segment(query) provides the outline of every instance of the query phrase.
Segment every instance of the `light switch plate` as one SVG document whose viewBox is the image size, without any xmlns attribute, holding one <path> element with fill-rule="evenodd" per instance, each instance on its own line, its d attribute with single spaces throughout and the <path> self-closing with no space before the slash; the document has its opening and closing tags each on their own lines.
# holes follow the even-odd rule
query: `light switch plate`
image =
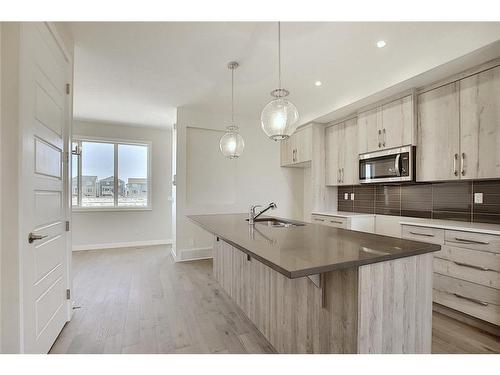
<svg viewBox="0 0 500 375">
<path fill-rule="evenodd" d="M 474 193 L 474 203 L 477 204 L 482 204 L 483 202 L 483 193 Z"/>
<path fill-rule="evenodd" d="M 344 193 L 344 200 L 348 200 L 349 198 L 349 193 L 345 192 L 347 193 Z"/>
<path fill-rule="evenodd" d="M 354 200 L 354 193 L 351 193 L 350 195 L 350 199 L 353 200 Z"/>
</svg>

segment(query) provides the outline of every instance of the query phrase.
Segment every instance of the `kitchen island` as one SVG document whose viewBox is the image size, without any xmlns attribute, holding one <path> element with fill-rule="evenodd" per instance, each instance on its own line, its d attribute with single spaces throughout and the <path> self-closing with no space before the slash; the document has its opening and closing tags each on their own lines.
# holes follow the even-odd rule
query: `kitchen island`
<svg viewBox="0 0 500 375">
<path fill-rule="evenodd" d="M 441 246 L 431 244 L 307 223 L 296 222 L 290 226 L 275 226 L 271 220 L 249 225 L 244 214 L 189 215 L 191 220 L 214 235 L 213 269 L 215 278 L 279 353 L 430 353 L 432 330 L 432 252 L 439 251 Z"/>
</svg>

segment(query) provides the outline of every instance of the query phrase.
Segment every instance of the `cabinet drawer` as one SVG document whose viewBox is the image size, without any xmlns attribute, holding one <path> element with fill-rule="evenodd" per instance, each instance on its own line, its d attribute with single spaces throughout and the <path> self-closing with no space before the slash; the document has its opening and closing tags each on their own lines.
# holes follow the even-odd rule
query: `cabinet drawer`
<svg viewBox="0 0 500 375">
<path fill-rule="evenodd" d="M 473 250 L 452 246 L 444 245 L 440 251 L 434 253 L 434 256 L 440 258 L 455 262 L 456 263 L 463 266 L 467 266 L 481 270 L 487 270 L 500 272 L 500 254 L 488 252 Z"/>
<path fill-rule="evenodd" d="M 348 225 L 347 220 L 346 218 L 336 217 L 328 217 L 327 220 L 327 225 L 333 227 L 341 228 L 346 229 Z"/>
<path fill-rule="evenodd" d="M 473 283 L 451 277 L 435 274 L 434 277 L 434 283 L 433 298 L 435 302 L 454 309 L 476 317 L 494 324 L 500 325 L 500 291 Z"/>
<path fill-rule="evenodd" d="M 435 257 L 433 265 L 434 272 L 444 275 L 472 282 L 493 288 L 500 289 L 500 272 L 493 271 L 486 269 L 481 269 L 477 267 L 472 267 L 471 265 L 439 258 Z"/>
<path fill-rule="evenodd" d="M 348 225 L 348 221 L 347 218 L 331 216 L 321 215 L 312 215 L 312 222 L 329 226 L 334 227 L 340 228 L 347 229 Z"/>
<path fill-rule="evenodd" d="M 500 253 L 500 236 L 494 235 L 459 231 L 449 230 L 445 230 L 445 243 L 457 247 L 458 247 L 476 250 L 487 251 L 496 253 Z"/>
<path fill-rule="evenodd" d="M 444 244 L 444 230 L 440 229 L 425 227 L 406 225 L 402 225 L 402 238 L 409 239 L 417 241 L 425 242 L 437 244 Z"/>
</svg>

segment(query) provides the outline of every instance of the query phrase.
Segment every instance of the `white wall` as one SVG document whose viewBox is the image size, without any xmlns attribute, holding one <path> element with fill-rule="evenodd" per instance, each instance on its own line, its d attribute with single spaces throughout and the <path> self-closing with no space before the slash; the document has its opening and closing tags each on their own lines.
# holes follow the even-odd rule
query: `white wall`
<svg viewBox="0 0 500 375">
<path fill-rule="evenodd" d="M 176 203 L 177 211 L 174 254 L 177 260 L 183 260 L 211 256 L 212 237 L 187 219 L 185 215 L 216 213 L 246 213 L 250 204 L 259 204 L 266 205 L 273 200 L 279 208 L 270 214 L 295 219 L 302 219 L 303 211 L 304 170 L 280 167 L 280 144 L 268 139 L 261 129 L 258 114 L 252 118 L 236 116 L 236 120 L 240 128 L 240 132 L 245 141 L 245 149 L 242 156 L 236 160 L 227 160 L 220 154 L 218 140 L 228 123 L 229 113 L 212 113 L 194 108 L 180 107 L 177 114 L 177 184 Z"/>
<path fill-rule="evenodd" d="M 130 211 L 72 212 L 72 240 L 73 250 L 79 250 L 104 247 L 114 247 L 126 245 L 135 245 L 139 246 L 150 243 L 170 243 L 172 238 L 171 211 L 171 150 L 172 144 L 171 129 L 164 129 L 130 126 L 121 124 L 101 123 L 94 121 L 85 121 L 73 120 L 73 134 L 91 137 L 99 137 L 152 142 L 152 210 Z"/>
</svg>

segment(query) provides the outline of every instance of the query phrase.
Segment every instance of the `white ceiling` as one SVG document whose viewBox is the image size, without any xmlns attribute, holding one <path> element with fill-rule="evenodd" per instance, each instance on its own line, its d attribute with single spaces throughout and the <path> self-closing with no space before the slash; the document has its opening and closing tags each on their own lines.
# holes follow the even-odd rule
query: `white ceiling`
<svg viewBox="0 0 500 375">
<path fill-rule="evenodd" d="M 262 107 L 270 100 L 269 92 L 277 87 L 277 23 L 179 22 L 145 23 L 70 23 L 75 40 L 75 68 L 74 117 L 151 126 L 169 127 L 175 120 L 175 109 L 179 106 L 195 106 L 214 111 L 230 112 L 230 74 L 225 65 L 231 60 L 237 60 L 241 65 L 235 76 L 236 113 L 258 116 Z M 418 23 L 350 23 L 282 23 L 282 52 L 283 86 L 291 92 L 290 98 L 297 106 L 301 115 L 301 123 L 322 117 L 331 112 L 473 51 L 500 39 L 500 23 Z M 375 44 L 380 38 L 387 42 L 386 48 L 376 48 Z M 323 87 L 314 87 L 315 80 L 323 81 Z"/>
</svg>

